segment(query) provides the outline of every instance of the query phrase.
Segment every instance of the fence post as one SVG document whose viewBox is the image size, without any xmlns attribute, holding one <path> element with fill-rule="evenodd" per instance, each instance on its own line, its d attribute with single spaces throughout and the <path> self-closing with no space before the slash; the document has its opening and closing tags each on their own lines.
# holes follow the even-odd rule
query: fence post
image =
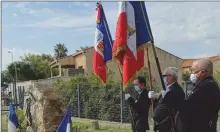
<svg viewBox="0 0 220 132">
<path fill-rule="evenodd" d="M 77 96 L 78 110 L 78 116 L 80 119 L 80 86 L 81 85 L 77 84 Z"/>
<path fill-rule="evenodd" d="M 121 113 L 120 111 L 121 117 L 121 123 L 123 123 L 123 89 L 120 84 L 120 94 L 121 100 L 120 98 L 121 102 L 121 106 L 120 104 L 121 108 L 120 107 L 121 111 Z"/>
</svg>

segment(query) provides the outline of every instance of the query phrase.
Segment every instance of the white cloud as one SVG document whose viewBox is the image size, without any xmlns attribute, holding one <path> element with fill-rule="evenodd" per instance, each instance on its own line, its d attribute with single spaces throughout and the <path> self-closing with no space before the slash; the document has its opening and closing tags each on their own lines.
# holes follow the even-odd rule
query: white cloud
<svg viewBox="0 0 220 132">
<path fill-rule="evenodd" d="M 13 16 L 17 17 L 18 16 L 17 13 L 13 13 Z"/>
<path fill-rule="evenodd" d="M 146 2 L 146 6 L 148 13 L 151 25 L 152 30 L 155 40 L 156 45 L 166 50 L 170 50 L 170 51 L 178 56 L 183 57 L 183 54 L 188 54 L 188 48 L 190 52 L 189 58 L 201 56 L 207 54 L 213 55 L 220 51 L 219 41 L 220 28 L 218 28 L 220 21 L 220 17 L 218 17 L 220 13 L 220 3 L 188 3 L 181 2 L 175 3 L 166 2 L 161 3 L 157 2 Z M 44 21 L 34 21 L 31 23 L 22 26 L 29 27 L 44 28 L 48 29 L 59 28 L 69 28 L 82 33 L 85 29 L 85 33 L 93 33 L 93 27 L 95 27 L 96 12 L 93 6 L 85 9 L 80 9 L 88 12 L 82 15 L 80 13 L 72 14 L 64 10 L 62 11 L 54 11 L 48 8 L 43 8 L 39 10 L 35 10 L 27 7 L 28 3 L 24 4 L 18 4 L 17 7 L 22 10 L 25 10 L 28 14 L 36 16 L 39 18 L 44 18 Z M 113 39 L 114 37 L 116 28 L 118 7 L 110 7 L 103 2 L 103 4 L 110 29 Z M 82 6 L 86 7 L 90 6 L 90 3 L 82 2 L 71 2 L 72 6 Z M 172 47 L 178 45 L 184 47 L 188 47 L 182 51 L 178 49 Z M 197 45 L 195 52 L 190 48 L 194 45 Z M 198 49 L 199 53 L 195 53 Z M 207 47 L 211 46 L 211 48 Z"/>
<path fill-rule="evenodd" d="M 49 15 L 53 17 L 51 17 L 43 21 L 39 21 L 35 23 L 33 23 L 22 25 L 25 27 L 33 27 L 50 29 L 55 28 L 81 28 L 85 29 L 88 28 L 95 27 L 96 21 L 96 11 L 94 10 L 91 11 L 93 12 L 88 11 L 88 13 L 83 15 L 77 14 L 79 15 L 73 14 L 71 14 L 67 12 L 62 12 L 64 13 L 57 12 L 50 10 L 51 12 L 51 14 L 56 14 L 56 16 L 54 15 Z M 113 30 L 115 30 L 116 22 L 117 10 L 115 9 L 110 9 L 105 11 L 106 16 L 109 24 L 109 27 Z M 75 3 L 75 4 L 80 2 L 72 2 Z M 38 13 L 41 14 L 43 13 Z"/>
<path fill-rule="evenodd" d="M 75 6 L 79 6 L 90 7 L 91 6 L 89 2 L 72 2 L 70 6 L 70 7 Z"/>
<path fill-rule="evenodd" d="M 173 4 L 167 3 L 147 3 L 147 9 L 150 20 L 151 25 L 154 36 L 157 43 L 161 43 L 165 41 L 169 41 L 177 44 L 181 40 L 193 41 L 197 41 L 203 39 L 207 39 L 210 37 L 218 37 L 217 33 L 220 34 L 220 29 L 215 28 L 220 21 L 220 17 L 216 17 L 220 14 L 220 10 L 217 5 L 218 3 L 215 4 L 211 3 L 171 3 Z M 96 17 L 96 13 L 93 9 L 93 12 L 88 12 L 87 15 L 76 15 L 66 12 L 58 13 L 60 12 L 55 12 L 49 9 L 45 9 L 36 14 L 43 14 L 43 12 L 47 12 L 51 14 L 56 14 L 56 16 L 53 16 L 43 21 L 39 21 L 35 23 L 31 23 L 24 26 L 32 27 L 43 28 L 81 28 L 90 27 L 94 26 Z M 117 7 L 113 8 L 109 8 L 104 5 L 106 16 L 110 27 L 112 31 L 115 30 L 117 19 Z M 81 5 L 86 2 L 71 2 L 75 5 Z M 212 32 L 214 28 L 215 32 Z"/>
<path fill-rule="evenodd" d="M 9 3 L 5 2 L 2 2 L 2 8 L 5 9 L 9 7 Z"/>
<path fill-rule="evenodd" d="M 17 2 L 17 4 L 13 4 L 13 7 L 18 8 L 22 13 L 26 13 L 28 10 L 27 5 L 31 4 L 29 3 L 31 2 Z"/>
</svg>

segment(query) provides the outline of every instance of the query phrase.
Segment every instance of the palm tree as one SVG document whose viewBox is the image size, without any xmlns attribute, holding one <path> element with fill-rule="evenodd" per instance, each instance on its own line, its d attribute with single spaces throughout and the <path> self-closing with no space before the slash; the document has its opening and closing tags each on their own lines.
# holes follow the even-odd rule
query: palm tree
<svg viewBox="0 0 220 132">
<path fill-rule="evenodd" d="M 67 56 L 67 54 L 68 50 L 64 44 L 58 43 L 60 44 L 56 44 L 54 47 L 54 50 L 56 59 L 66 56 Z"/>
<path fill-rule="evenodd" d="M 89 46 L 80 46 L 80 47 L 81 50 L 85 50 L 89 48 Z"/>
</svg>

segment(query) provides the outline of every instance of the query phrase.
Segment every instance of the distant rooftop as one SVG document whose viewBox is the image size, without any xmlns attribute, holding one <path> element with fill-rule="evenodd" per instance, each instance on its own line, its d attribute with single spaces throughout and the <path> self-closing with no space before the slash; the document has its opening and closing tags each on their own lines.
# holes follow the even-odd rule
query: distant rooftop
<svg viewBox="0 0 220 132">
<path fill-rule="evenodd" d="M 192 63 L 196 60 L 201 59 L 203 58 L 198 58 L 196 59 L 185 59 L 182 65 L 182 68 L 191 67 Z M 220 60 L 220 56 L 213 56 L 209 57 L 204 57 L 209 59 L 213 62 L 219 60 Z"/>
</svg>

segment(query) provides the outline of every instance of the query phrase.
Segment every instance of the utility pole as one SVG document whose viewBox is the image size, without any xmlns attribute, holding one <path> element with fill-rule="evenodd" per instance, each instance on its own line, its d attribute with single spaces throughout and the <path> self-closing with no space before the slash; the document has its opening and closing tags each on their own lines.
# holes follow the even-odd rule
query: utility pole
<svg viewBox="0 0 220 132">
<path fill-rule="evenodd" d="M 15 100 L 14 98 L 15 108 L 17 108 L 17 90 L 16 86 L 17 80 L 17 73 L 16 62 L 15 64 L 13 58 L 13 52 L 12 51 L 8 51 L 8 53 L 12 55 L 12 65 L 14 63 L 15 75 L 14 80 L 14 91 L 13 89 L 14 93 L 14 96 Z"/>
</svg>

